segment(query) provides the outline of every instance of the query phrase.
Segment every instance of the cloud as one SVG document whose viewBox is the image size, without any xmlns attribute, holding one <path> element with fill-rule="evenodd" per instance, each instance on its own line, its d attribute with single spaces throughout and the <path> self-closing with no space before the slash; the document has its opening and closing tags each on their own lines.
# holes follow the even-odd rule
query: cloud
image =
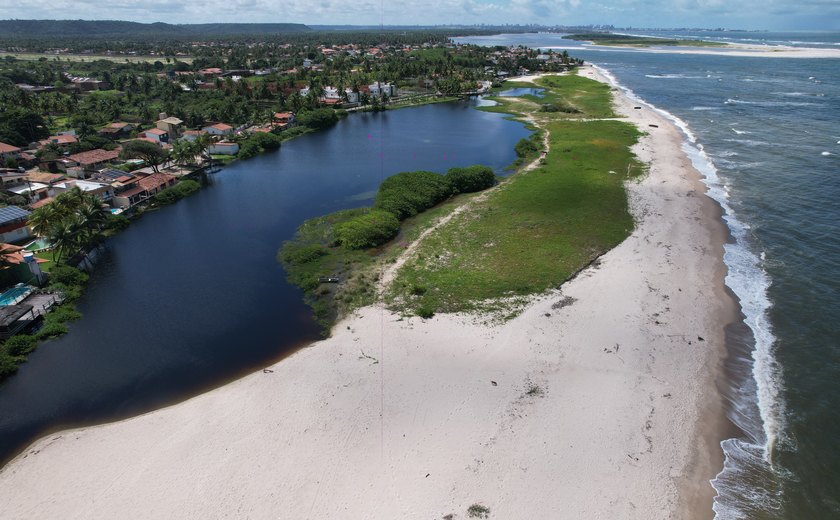
<svg viewBox="0 0 840 520">
<path fill-rule="evenodd" d="M 815 20 L 813 28 L 831 28 L 840 24 L 840 2 L 834 0 L 430 0 L 423 2 L 403 0 L 203 0 L 199 2 L 173 2 L 169 0 L 40 0 L 0 0 L 0 9 L 3 18 L 82 19 L 120 19 L 144 22 L 193 23 L 222 22 L 292 22 L 314 24 L 469 24 L 476 23 L 611 24 L 619 26 L 654 27 L 696 26 L 709 27 L 783 28 L 789 26 L 791 16 L 804 20 Z"/>
</svg>

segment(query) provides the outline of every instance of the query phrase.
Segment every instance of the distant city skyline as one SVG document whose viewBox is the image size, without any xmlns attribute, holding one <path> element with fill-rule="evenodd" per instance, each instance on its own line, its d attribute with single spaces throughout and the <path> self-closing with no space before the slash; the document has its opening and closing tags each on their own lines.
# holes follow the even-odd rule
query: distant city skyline
<svg viewBox="0 0 840 520">
<path fill-rule="evenodd" d="M 204 0 L 200 2 L 171 2 L 167 0 L 114 0 L 104 3 L 97 0 L 30 0 L 26 2 L 0 0 L 3 19 L 57 19 L 124 20 L 148 23 L 283 22 L 317 25 L 419 25 L 474 24 L 614 25 L 620 27 L 673 28 L 677 27 L 784 30 L 840 30 L 840 3 L 835 0 L 616 0 L 430 0 L 423 2 L 360 0 L 341 2 L 334 0 L 286 0 L 282 4 L 273 0 Z"/>
</svg>

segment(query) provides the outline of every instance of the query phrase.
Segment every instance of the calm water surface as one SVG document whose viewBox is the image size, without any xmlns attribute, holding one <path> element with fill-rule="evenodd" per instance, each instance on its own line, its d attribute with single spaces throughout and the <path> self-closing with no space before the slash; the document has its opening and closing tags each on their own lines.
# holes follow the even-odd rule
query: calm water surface
<svg viewBox="0 0 840 520">
<path fill-rule="evenodd" d="M 212 185 L 176 204 L 148 214 L 107 243 L 107 249 L 78 307 L 85 317 L 70 325 L 70 334 L 41 346 L 12 378 L 0 385 L 0 462 L 42 434 L 59 429 L 127 417 L 186 398 L 267 365 L 320 336 L 299 290 L 289 285 L 275 257 L 278 246 L 306 219 L 340 209 L 368 205 L 382 179 L 400 171 L 423 169 L 444 172 L 447 168 L 482 163 L 500 172 L 515 159 L 513 145 L 528 134 L 521 124 L 503 119 L 503 115 L 476 111 L 472 102 L 459 102 L 368 114 L 354 114 L 332 128 L 285 143 L 280 151 L 234 164 L 211 176 Z"/>
</svg>

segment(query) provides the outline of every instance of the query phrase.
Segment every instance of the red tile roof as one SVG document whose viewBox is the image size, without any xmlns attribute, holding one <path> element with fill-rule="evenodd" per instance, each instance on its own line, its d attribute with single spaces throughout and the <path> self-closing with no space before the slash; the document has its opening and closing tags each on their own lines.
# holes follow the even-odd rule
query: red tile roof
<svg viewBox="0 0 840 520">
<path fill-rule="evenodd" d="M 17 147 L 10 145 L 6 143 L 0 142 L 0 153 L 8 153 L 19 152 L 21 149 Z"/>
<path fill-rule="evenodd" d="M 144 190 L 149 191 L 153 190 L 172 182 L 175 178 L 175 176 L 162 173 L 154 173 L 138 181 L 138 186 L 143 188 Z"/>
<path fill-rule="evenodd" d="M 70 144 L 78 142 L 78 138 L 73 135 L 58 135 L 54 136 L 51 136 L 44 140 L 38 141 L 43 147 L 51 143 L 54 143 L 59 145 Z"/>
<path fill-rule="evenodd" d="M 146 130 L 145 132 L 146 134 L 161 135 L 165 135 L 169 133 L 167 131 L 156 128 L 151 128 L 153 129 Z"/>
<path fill-rule="evenodd" d="M 82 165 L 89 165 L 113 160 L 119 157 L 119 151 L 115 150 L 109 151 L 102 149 L 96 149 L 68 156 L 68 158 Z"/>
</svg>

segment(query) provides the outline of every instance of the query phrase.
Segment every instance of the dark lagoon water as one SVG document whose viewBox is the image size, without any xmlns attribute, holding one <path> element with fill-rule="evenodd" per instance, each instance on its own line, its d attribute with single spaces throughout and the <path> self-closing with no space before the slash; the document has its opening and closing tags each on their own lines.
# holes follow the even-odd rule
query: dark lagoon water
<svg viewBox="0 0 840 520">
<path fill-rule="evenodd" d="M 70 326 L 70 334 L 41 346 L 17 374 L 0 385 L 0 461 L 5 460 L 43 434 L 60 429 L 124 418 L 179 401 L 265 366 L 319 338 L 319 331 L 298 289 L 288 284 L 275 252 L 304 220 L 340 209 L 369 204 L 382 179 L 400 171 L 425 169 L 442 172 L 451 167 L 482 163 L 500 172 L 515 159 L 514 143 L 530 133 L 519 123 L 473 109 L 475 102 L 457 102 L 375 113 L 356 113 L 329 129 L 285 143 L 280 151 L 236 163 L 211 176 L 212 184 L 189 198 L 145 216 L 109 242 L 78 308 L 85 316 Z"/>
<path fill-rule="evenodd" d="M 550 33 L 457 39 L 469 43 L 570 49 L 570 54 L 607 69 L 621 88 L 660 109 L 684 130 L 684 148 L 705 177 L 711 194 L 722 206 L 734 241 L 726 246 L 727 284 L 739 298 L 744 316 L 743 333 L 732 334 L 725 392 L 730 401 L 730 418 L 743 434 L 721 442 L 726 456 L 725 467 L 712 483 L 718 493 L 714 506 L 717 519 L 827 520 L 840 518 L 840 316 L 840 70 L 839 59 L 785 59 L 652 53 L 587 47 Z M 753 44 L 840 47 L 840 33 L 701 33 L 694 36 Z"/>
</svg>

